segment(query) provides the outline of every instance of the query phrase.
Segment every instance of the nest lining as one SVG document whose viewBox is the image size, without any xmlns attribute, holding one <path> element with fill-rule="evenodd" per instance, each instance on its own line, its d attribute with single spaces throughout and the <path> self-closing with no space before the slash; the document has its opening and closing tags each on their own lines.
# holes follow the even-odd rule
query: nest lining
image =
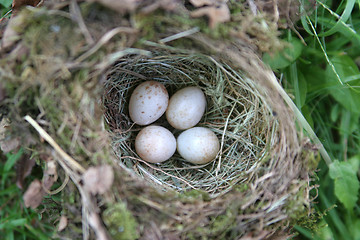
<svg viewBox="0 0 360 240">
<path fill-rule="evenodd" d="M 213 197 L 228 191 L 236 184 L 246 181 L 249 174 L 258 162 L 268 156 L 268 152 L 274 142 L 277 122 L 272 118 L 272 111 L 261 96 L 253 82 L 228 66 L 220 63 L 209 57 L 198 54 L 191 55 L 155 53 L 155 57 L 148 58 L 142 57 L 124 59 L 112 68 L 105 83 L 105 91 L 103 99 L 106 109 L 105 118 L 112 132 L 114 150 L 121 163 L 146 179 L 164 188 L 170 188 L 180 192 L 195 189 L 206 191 Z M 179 89 L 188 86 L 199 86 L 206 95 L 207 103 L 205 114 L 197 126 L 201 126 L 209 128 L 215 133 L 220 141 L 221 149 L 215 160 L 203 165 L 194 165 L 183 160 L 181 156 L 177 153 L 169 160 L 159 164 L 152 164 L 141 160 L 134 150 L 134 141 L 137 134 L 142 127 L 134 124 L 128 116 L 128 102 L 133 89 L 144 80 L 155 80 L 164 84 L 168 91 L 170 96 Z M 166 127 L 177 137 L 181 131 L 170 127 L 163 115 L 155 124 Z"/>
</svg>

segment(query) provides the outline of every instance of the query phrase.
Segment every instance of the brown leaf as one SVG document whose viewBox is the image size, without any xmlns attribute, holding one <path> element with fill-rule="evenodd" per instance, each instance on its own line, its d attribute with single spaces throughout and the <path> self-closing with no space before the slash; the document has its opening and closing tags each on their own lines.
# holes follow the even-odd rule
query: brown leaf
<svg viewBox="0 0 360 240">
<path fill-rule="evenodd" d="M 98 194 L 96 193 L 102 194 L 109 190 L 112 184 L 114 179 L 114 175 L 112 167 L 108 165 L 102 165 L 95 167 L 91 167 L 83 174 L 82 178 L 84 186 L 84 189 L 88 191 L 93 194 Z"/>
<path fill-rule="evenodd" d="M 20 142 L 19 138 L 7 138 L 6 136 L 6 132 L 9 127 L 10 129 L 10 123 L 9 119 L 5 118 L 3 118 L 0 123 L 0 149 L 5 153 L 9 152 L 15 149 L 20 146 Z"/>
<path fill-rule="evenodd" d="M 11 139 L 0 141 L 0 145 L 1 151 L 4 151 L 2 152 L 7 153 L 19 147 L 20 146 L 20 142 L 19 138 L 13 138 Z"/>
<path fill-rule="evenodd" d="M 30 207 L 34 209 L 38 207 L 42 201 L 42 199 L 44 195 L 44 190 L 43 190 L 41 182 L 37 179 L 35 179 L 29 186 L 25 193 L 24 192 L 23 199 L 26 207 Z"/>
<path fill-rule="evenodd" d="M 155 11 L 155 10 L 162 9 L 167 11 L 172 12 L 176 10 L 179 10 L 183 8 L 183 5 L 179 3 L 181 2 L 177 0 L 157 0 L 153 3 L 151 4 L 142 8 L 141 11 L 142 13 L 149 14 Z M 184 8 L 183 10 L 185 10 Z"/>
<path fill-rule="evenodd" d="M 217 0 L 190 0 L 190 2 L 193 6 L 197 7 L 201 7 L 206 5 L 210 6 L 211 5 L 215 5 L 216 1 Z"/>
<path fill-rule="evenodd" d="M 13 0 L 12 6 L 13 12 L 14 13 L 15 11 L 15 13 L 22 7 L 27 6 L 31 6 L 35 7 L 42 1 L 40 0 Z"/>
<path fill-rule="evenodd" d="M 140 3 L 142 1 L 138 0 L 87 0 L 90 2 L 97 2 L 112 9 L 117 11 L 121 13 L 131 12 L 135 10 Z"/>
<path fill-rule="evenodd" d="M 224 3 L 221 4 L 216 6 L 211 6 L 203 7 L 192 12 L 191 16 L 196 18 L 198 17 L 207 16 L 209 19 L 209 24 L 210 28 L 214 28 L 218 23 L 221 23 L 226 22 L 230 20 L 230 12 L 227 5 Z"/>
<path fill-rule="evenodd" d="M 31 158 L 27 155 L 23 155 L 16 165 L 16 185 L 21 189 L 23 189 L 23 182 L 26 177 L 30 174 L 35 164 L 35 160 Z"/>
<path fill-rule="evenodd" d="M 20 15 L 11 18 L 8 22 L 3 34 L 1 41 L 0 49 L 3 49 L 8 48 L 14 44 L 14 43 L 20 39 L 20 35 L 18 31 L 22 31 L 21 30 L 25 24 L 27 18 L 24 13 Z"/>
<path fill-rule="evenodd" d="M 66 228 L 68 224 L 68 221 L 66 216 L 62 215 L 60 218 L 58 226 L 57 231 L 60 232 Z"/>
</svg>

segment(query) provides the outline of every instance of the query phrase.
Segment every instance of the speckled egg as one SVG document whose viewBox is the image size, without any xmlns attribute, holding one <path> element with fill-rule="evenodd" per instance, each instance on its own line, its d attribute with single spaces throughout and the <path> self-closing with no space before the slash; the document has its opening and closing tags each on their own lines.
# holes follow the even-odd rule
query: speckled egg
<svg viewBox="0 0 360 240">
<path fill-rule="evenodd" d="M 151 125 L 153 126 L 148 126 L 142 129 L 138 134 L 135 140 L 135 148 L 136 152 L 140 157 L 142 159 L 148 162 L 155 163 L 159 163 L 167 160 L 175 153 L 176 149 L 176 140 L 172 133 L 164 127 L 159 126 L 155 126 Z"/>
<path fill-rule="evenodd" d="M 199 87 L 190 86 L 182 89 L 176 92 L 170 99 L 168 107 L 166 111 L 166 116 L 167 120 L 174 128 L 182 130 L 190 128 L 196 125 L 201 119 L 205 111 L 206 103 L 206 99 L 204 94 Z"/>
<path fill-rule="evenodd" d="M 177 151 L 185 160 L 194 164 L 204 164 L 214 160 L 220 148 L 220 144 L 218 139 L 214 132 L 207 128 L 201 127 L 195 127 L 187 130 L 183 132 L 178 136 L 177 141 Z"/>
<path fill-rule="evenodd" d="M 137 86 L 133 92 L 130 98 L 129 107 L 129 113 L 131 120 L 140 125 L 147 125 L 153 123 L 163 115 L 167 108 L 169 100 L 169 96 L 167 91 L 163 84 L 155 81 L 146 81 Z"/>
</svg>

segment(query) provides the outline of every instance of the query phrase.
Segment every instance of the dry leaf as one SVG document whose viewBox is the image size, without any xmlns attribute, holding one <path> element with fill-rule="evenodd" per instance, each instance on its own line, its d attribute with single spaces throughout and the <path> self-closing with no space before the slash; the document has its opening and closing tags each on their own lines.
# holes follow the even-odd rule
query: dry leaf
<svg viewBox="0 0 360 240">
<path fill-rule="evenodd" d="M 139 4 L 140 2 L 140 0 L 87 0 L 90 2 L 97 2 L 112 9 L 117 11 L 121 13 L 124 13 L 134 11 Z"/>
<path fill-rule="evenodd" d="M 16 165 L 16 186 L 17 184 L 18 188 L 23 189 L 23 182 L 26 177 L 30 174 L 35 164 L 35 160 L 30 158 L 28 155 L 23 155 Z"/>
<path fill-rule="evenodd" d="M 211 6 L 203 7 L 192 12 L 191 16 L 196 18 L 198 17 L 207 16 L 209 19 L 209 24 L 210 28 L 214 28 L 218 23 L 221 23 L 226 22 L 230 20 L 230 12 L 227 5 L 225 3 L 215 6 Z"/>
<path fill-rule="evenodd" d="M 201 7 L 206 5 L 211 6 L 211 5 L 215 5 L 216 1 L 217 0 L 190 0 L 190 2 L 193 6 L 197 7 Z"/>
<path fill-rule="evenodd" d="M 33 7 L 37 6 L 40 2 L 42 0 L 13 0 L 12 7 L 12 8 L 17 10 L 18 9 L 24 6 L 33 6 Z"/>
<path fill-rule="evenodd" d="M 42 201 L 42 199 L 44 195 L 44 190 L 43 190 L 41 182 L 37 179 L 31 183 L 26 191 L 23 196 L 23 199 L 26 207 L 30 207 L 34 209 L 38 207 Z"/>
<path fill-rule="evenodd" d="M 27 18 L 26 14 L 22 14 L 11 18 L 7 24 L 7 25 L 4 31 L 3 36 L 1 40 L 1 45 L 0 49 L 8 48 L 14 44 L 15 42 L 21 38 L 17 30 L 15 29 L 23 29 L 23 25 L 24 27 L 26 20 L 27 22 Z"/>
<path fill-rule="evenodd" d="M 31 6 L 35 7 L 42 1 L 40 0 L 13 0 L 12 6 L 13 14 L 15 14 L 19 11 L 21 7 L 27 6 Z"/>
<path fill-rule="evenodd" d="M 68 222 L 67 217 L 62 215 L 60 218 L 58 226 L 57 231 L 60 232 L 66 228 L 68 224 Z"/>
<path fill-rule="evenodd" d="M 112 167 L 108 165 L 102 165 L 95 167 L 91 167 L 83 174 L 82 178 L 84 186 L 84 189 L 88 191 L 93 194 L 98 194 L 96 193 L 102 194 L 109 190 L 112 184 L 114 179 L 114 175 Z"/>
<path fill-rule="evenodd" d="M 7 153 L 19 147 L 20 146 L 20 142 L 19 138 L 13 138 L 11 139 L 0 141 L 0 146 L 1 144 L 0 148 L 2 152 Z"/>
<path fill-rule="evenodd" d="M 5 118 L 3 118 L 0 123 L 0 149 L 5 153 L 7 153 L 19 147 L 20 143 L 20 142 L 19 138 L 11 138 L 7 139 L 6 136 L 6 132 L 9 127 L 10 129 L 10 123 L 9 119 Z"/>
<path fill-rule="evenodd" d="M 182 5 L 181 4 L 180 5 L 178 0 L 158 0 L 153 3 L 149 5 L 142 8 L 141 11 L 142 13 L 149 14 L 153 12 L 158 9 L 161 9 L 172 12 L 173 11 L 181 9 Z"/>
</svg>

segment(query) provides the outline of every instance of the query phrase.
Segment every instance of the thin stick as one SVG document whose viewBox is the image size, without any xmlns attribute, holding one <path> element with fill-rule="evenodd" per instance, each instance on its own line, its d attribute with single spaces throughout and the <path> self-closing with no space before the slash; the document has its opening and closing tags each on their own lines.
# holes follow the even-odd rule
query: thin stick
<svg viewBox="0 0 360 240">
<path fill-rule="evenodd" d="M 60 147 L 50 136 L 34 119 L 28 115 L 23 118 L 27 121 L 37 130 L 41 137 L 45 139 L 55 150 L 62 158 L 62 161 L 58 161 L 60 165 L 64 168 L 65 172 L 70 176 L 74 183 L 77 187 L 80 193 L 82 202 L 83 235 L 83 239 L 87 240 L 89 236 L 89 224 L 95 232 L 97 239 L 106 240 L 110 239 L 108 236 L 106 229 L 99 219 L 98 209 L 95 203 L 94 197 L 79 184 L 82 175 L 86 170 L 63 150 Z"/>
<path fill-rule="evenodd" d="M 85 172 L 85 168 L 84 168 L 70 156 L 63 150 L 46 131 L 32 118 L 28 115 L 23 118 L 30 123 L 40 135 L 43 138 L 54 148 L 65 161 L 66 163 L 67 164 L 74 169 L 80 172 L 81 174 Z"/>
<path fill-rule="evenodd" d="M 200 31 L 201 30 L 197 27 L 195 27 L 186 31 L 181 32 L 171 36 L 164 38 L 159 41 L 161 43 L 165 43 L 181 38 L 191 35 Z"/>
<path fill-rule="evenodd" d="M 70 11 L 71 15 L 73 18 L 73 20 L 77 22 L 79 26 L 80 30 L 83 34 L 88 44 L 91 45 L 95 43 L 95 41 L 91 35 L 87 27 L 81 14 L 81 12 L 79 6 L 75 0 L 72 0 L 70 4 Z"/>
<path fill-rule="evenodd" d="M 120 33 L 130 34 L 134 34 L 137 32 L 134 29 L 125 27 L 117 27 L 107 32 L 95 45 L 82 55 L 77 58 L 76 61 L 77 62 L 82 62 L 87 58 L 89 57 L 97 51 L 105 44 L 109 41 L 116 35 Z"/>
</svg>

